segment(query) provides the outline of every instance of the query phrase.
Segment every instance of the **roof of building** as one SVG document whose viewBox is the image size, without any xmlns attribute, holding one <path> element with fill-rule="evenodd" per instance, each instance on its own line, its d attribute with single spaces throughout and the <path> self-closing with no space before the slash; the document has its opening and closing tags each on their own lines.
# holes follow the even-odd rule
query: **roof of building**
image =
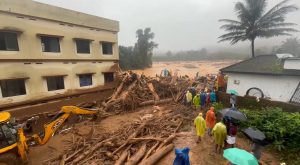
<svg viewBox="0 0 300 165">
<path fill-rule="evenodd" d="M 282 59 L 280 59 L 275 55 L 261 55 L 251 59 L 245 60 L 227 67 L 221 69 L 220 71 L 226 73 L 239 73 L 252 74 L 273 75 L 279 75 L 296 76 L 300 76 L 300 70 L 288 69 L 284 69 L 282 63 Z"/>
<path fill-rule="evenodd" d="M 30 16 L 36 18 L 41 18 L 46 20 L 50 20 L 57 21 L 63 23 L 67 23 L 91 28 L 95 28 L 108 31 L 119 32 L 119 23 L 120 22 L 104 18 L 83 13 L 58 7 L 45 4 L 31 0 L 0 0 L 0 12 L 2 12 L 20 15 L 26 16 Z"/>
</svg>

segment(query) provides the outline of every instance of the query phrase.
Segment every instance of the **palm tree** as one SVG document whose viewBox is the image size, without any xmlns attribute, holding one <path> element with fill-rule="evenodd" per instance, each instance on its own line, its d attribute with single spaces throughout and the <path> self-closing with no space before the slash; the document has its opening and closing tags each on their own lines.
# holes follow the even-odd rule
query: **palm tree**
<svg viewBox="0 0 300 165">
<path fill-rule="evenodd" d="M 251 40 L 252 57 L 255 57 L 254 48 L 254 42 L 256 38 L 266 38 L 285 35 L 290 35 L 290 32 L 297 32 L 297 30 L 290 27 L 297 24 L 292 23 L 286 23 L 285 18 L 286 14 L 290 12 L 295 11 L 299 8 L 293 5 L 286 5 L 290 0 L 285 0 L 279 3 L 272 8 L 266 12 L 267 0 L 244 0 L 244 2 L 237 2 L 235 5 L 235 10 L 239 21 L 227 19 L 221 19 L 220 21 L 226 23 L 220 29 L 225 29 L 228 33 L 220 36 L 220 42 L 225 41 L 229 41 L 233 45 L 240 41 Z"/>
</svg>

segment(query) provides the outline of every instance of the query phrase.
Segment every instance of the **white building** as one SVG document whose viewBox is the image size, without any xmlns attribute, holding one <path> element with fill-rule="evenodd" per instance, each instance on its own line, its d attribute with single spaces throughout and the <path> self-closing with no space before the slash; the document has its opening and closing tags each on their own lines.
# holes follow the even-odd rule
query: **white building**
<svg viewBox="0 0 300 165">
<path fill-rule="evenodd" d="M 221 73 L 222 72 L 228 75 L 228 81 L 227 90 L 236 90 L 240 96 L 248 95 L 263 98 L 267 98 L 272 100 L 286 102 L 290 102 L 300 104 L 300 58 L 289 57 L 285 58 L 281 55 L 262 55 L 254 58 L 243 61 L 221 69 Z"/>
</svg>

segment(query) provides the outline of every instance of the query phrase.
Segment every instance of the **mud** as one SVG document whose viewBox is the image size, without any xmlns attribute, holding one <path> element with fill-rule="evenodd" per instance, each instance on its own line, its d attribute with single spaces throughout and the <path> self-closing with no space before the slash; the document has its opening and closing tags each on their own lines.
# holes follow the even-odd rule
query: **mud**
<svg viewBox="0 0 300 165">
<path fill-rule="evenodd" d="M 214 153 L 213 142 L 210 136 L 205 136 L 200 143 L 196 144 L 196 137 L 194 132 L 194 128 L 192 124 L 193 121 L 191 121 L 186 125 L 184 126 L 184 130 L 189 130 L 187 131 L 178 133 L 178 135 L 174 143 L 177 148 L 189 147 L 191 149 L 190 154 L 190 158 L 191 164 L 196 165 L 208 165 L 225 164 L 226 160 L 219 154 Z M 87 128 L 93 124 L 97 134 L 111 132 L 121 129 L 124 125 L 133 123 L 141 118 L 140 117 L 155 110 L 158 107 L 148 106 L 149 107 L 140 108 L 133 112 L 112 116 L 106 118 L 98 122 L 93 123 L 89 122 L 80 123 L 76 125 L 76 129 L 82 134 L 89 132 Z M 73 139 L 76 139 L 77 135 L 75 134 L 76 135 L 69 133 L 65 134 L 60 134 L 53 137 L 47 144 L 43 146 L 39 146 L 30 148 L 29 157 L 29 165 L 43 164 L 47 164 L 46 160 L 50 160 L 63 154 L 69 147 L 72 143 Z M 262 156 L 262 164 L 274 165 L 280 162 L 276 159 L 276 155 L 266 150 Z M 174 152 L 171 152 L 158 163 L 158 165 L 171 165 L 175 157 Z M 248 140 L 241 136 L 237 140 L 237 147 L 242 148 L 248 150 L 250 149 Z M 167 111 L 170 106 L 165 105 L 160 108 Z"/>
<path fill-rule="evenodd" d="M 174 73 L 176 71 L 178 72 L 178 76 L 183 76 L 187 75 L 190 77 L 195 77 L 195 76 L 198 71 L 201 76 L 205 76 L 207 74 L 217 74 L 221 68 L 231 65 L 238 62 L 240 62 L 236 60 L 228 60 L 224 61 L 197 61 L 177 62 L 154 62 L 152 68 L 148 68 L 143 70 L 135 70 L 136 73 L 141 74 L 145 74 L 146 76 L 150 76 L 152 77 L 156 75 L 160 75 L 161 71 L 166 68 L 166 69 L 170 70 Z"/>
</svg>

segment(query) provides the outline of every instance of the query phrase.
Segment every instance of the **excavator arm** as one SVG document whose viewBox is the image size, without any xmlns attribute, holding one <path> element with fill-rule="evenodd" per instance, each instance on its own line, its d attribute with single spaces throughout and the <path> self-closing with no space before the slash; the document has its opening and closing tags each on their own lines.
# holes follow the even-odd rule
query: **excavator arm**
<svg viewBox="0 0 300 165">
<path fill-rule="evenodd" d="M 70 116 L 71 114 L 82 115 L 96 115 L 98 110 L 84 109 L 74 106 L 63 106 L 61 109 L 61 110 L 54 118 L 50 123 L 44 125 L 44 136 L 42 137 L 37 134 L 35 134 L 32 136 L 33 138 L 38 144 L 43 145 L 47 143 L 48 141 L 60 127 Z"/>
</svg>

